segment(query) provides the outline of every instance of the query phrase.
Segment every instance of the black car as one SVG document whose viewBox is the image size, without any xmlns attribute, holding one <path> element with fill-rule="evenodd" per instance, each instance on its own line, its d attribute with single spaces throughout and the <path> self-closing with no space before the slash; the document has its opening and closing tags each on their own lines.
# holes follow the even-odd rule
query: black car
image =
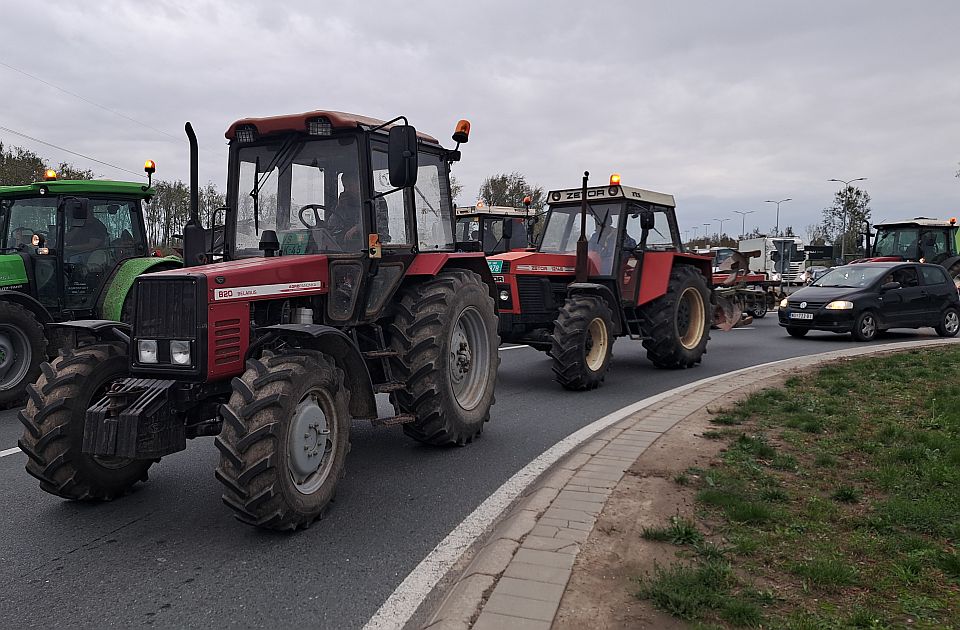
<svg viewBox="0 0 960 630">
<path fill-rule="evenodd" d="M 801 337 L 811 330 L 821 330 L 842 333 L 850 332 L 857 341 L 871 341 L 879 332 L 892 328 L 934 327 L 941 337 L 954 337 L 960 329 L 960 297 L 956 285 L 940 265 L 894 262 L 851 263 L 832 269 L 810 285 L 797 291 L 780 302 L 779 322 L 791 336 Z"/>
</svg>

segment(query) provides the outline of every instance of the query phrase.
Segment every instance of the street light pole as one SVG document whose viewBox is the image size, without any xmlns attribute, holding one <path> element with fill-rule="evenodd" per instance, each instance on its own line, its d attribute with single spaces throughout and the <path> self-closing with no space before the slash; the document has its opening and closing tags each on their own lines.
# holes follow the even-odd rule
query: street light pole
<svg viewBox="0 0 960 630">
<path fill-rule="evenodd" d="M 704 229 L 705 248 L 710 248 L 710 244 L 708 240 L 709 236 L 709 232 L 710 222 L 705 222 L 707 223 L 703 223 Z"/>
<path fill-rule="evenodd" d="M 723 227 L 723 222 L 730 220 L 729 218 L 715 218 L 712 220 L 719 222 L 718 243 L 719 245 L 723 235 L 722 225 Z"/>
<path fill-rule="evenodd" d="M 784 202 L 791 201 L 791 197 L 777 201 L 771 200 L 766 200 L 765 203 L 775 203 L 777 207 L 776 214 L 776 219 L 775 236 L 779 236 L 779 214 L 780 204 Z"/>
<path fill-rule="evenodd" d="M 843 205 L 842 227 L 841 238 L 841 261 L 845 261 L 845 251 L 847 224 L 847 217 L 849 209 L 849 196 L 845 194 Z M 826 181 L 841 183 L 845 184 L 844 190 L 849 187 L 852 182 L 867 180 L 862 177 L 849 180 L 845 180 L 832 178 Z"/>
<path fill-rule="evenodd" d="M 735 213 L 740 214 L 742 218 L 741 237 L 742 239 L 745 235 L 745 216 L 749 214 L 756 212 L 754 211 L 732 211 Z"/>
</svg>

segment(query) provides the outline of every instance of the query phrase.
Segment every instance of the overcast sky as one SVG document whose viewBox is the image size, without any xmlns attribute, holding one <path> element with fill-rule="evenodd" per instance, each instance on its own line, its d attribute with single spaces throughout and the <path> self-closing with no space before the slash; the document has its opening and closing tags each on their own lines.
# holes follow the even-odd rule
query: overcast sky
<svg viewBox="0 0 960 630">
<path fill-rule="evenodd" d="M 225 187 L 226 147 L 223 131 L 236 118 L 334 108 L 386 119 L 400 114 L 447 145 L 457 119 L 469 118 L 474 130 L 454 173 L 466 187 L 458 203 L 471 204 L 484 176 L 517 170 L 547 189 L 577 187 L 582 170 L 590 170 L 597 184 L 619 171 L 625 184 L 675 194 L 682 230 L 719 218 L 730 218 L 723 230 L 738 234 L 741 219 L 733 210 L 755 211 L 745 221 L 766 231 L 774 225 L 774 207 L 763 200 L 794 198 L 781 206 L 780 224 L 804 233 L 838 188 L 827 179 L 865 177 L 875 219 L 960 214 L 960 180 L 954 177 L 960 157 L 960 37 L 960 2 L 567 2 L 262 2 L 232 1 L 24 3 L 0 0 L 0 61 L 164 131 L 168 137 L 0 66 L 1 125 L 138 172 L 145 157 L 158 161 L 158 178 L 187 178 L 188 154 L 182 128 L 191 119 L 200 137 L 201 178 Z M 1 141 L 28 147 L 54 161 L 68 160 L 111 179 L 131 176 L 0 131 Z"/>
</svg>

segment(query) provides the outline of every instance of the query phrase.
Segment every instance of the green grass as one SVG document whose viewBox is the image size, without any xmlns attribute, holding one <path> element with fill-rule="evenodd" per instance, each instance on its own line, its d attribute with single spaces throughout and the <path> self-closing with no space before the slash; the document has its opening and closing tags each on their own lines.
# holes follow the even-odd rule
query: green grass
<svg viewBox="0 0 960 630">
<path fill-rule="evenodd" d="M 703 541 L 703 535 L 698 529 L 696 523 L 691 520 L 677 516 L 672 517 L 669 525 L 664 527 L 642 528 L 641 535 L 644 539 L 660 542 L 669 542 L 676 545 L 694 545 Z"/>
<path fill-rule="evenodd" d="M 686 473 L 682 484 L 690 487 L 696 498 L 696 522 L 684 521 L 682 531 L 696 532 L 697 540 L 677 535 L 674 519 L 662 532 L 663 540 L 689 548 L 685 563 L 657 568 L 637 594 L 664 610 L 707 627 L 822 628 L 960 628 L 960 351 L 950 348 L 907 352 L 883 357 L 843 361 L 787 381 L 785 388 L 763 391 L 715 415 L 705 437 L 726 442 L 726 449 L 714 465 Z"/>
</svg>

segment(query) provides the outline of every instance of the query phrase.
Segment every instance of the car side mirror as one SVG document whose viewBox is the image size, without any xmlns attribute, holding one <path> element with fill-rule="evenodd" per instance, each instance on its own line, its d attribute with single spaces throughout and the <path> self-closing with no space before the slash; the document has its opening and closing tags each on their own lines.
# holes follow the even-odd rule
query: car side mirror
<svg viewBox="0 0 960 630">
<path fill-rule="evenodd" d="M 413 186 L 417 182 L 418 156 L 417 134 L 414 127 L 409 125 L 390 127 L 388 145 L 388 167 L 391 186 L 401 188 Z"/>
<path fill-rule="evenodd" d="M 892 281 L 891 282 L 887 282 L 880 286 L 880 290 L 884 292 L 901 288 L 901 282 Z"/>
<path fill-rule="evenodd" d="M 642 230 L 650 230 L 654 229 L 655 225 L 655 216 L 653 212 L 649 210 L 643 210 L 640 214 L 640 226 Z"/>
<path fill-rule="evenodd" d="M 70 213 L 70 215 L 75 222 L 79 222 L 86 221 L 89 216 L 89 201 L 85 198 L 69 198 L 64 201 L 66 211 Z"/>
</svg>

